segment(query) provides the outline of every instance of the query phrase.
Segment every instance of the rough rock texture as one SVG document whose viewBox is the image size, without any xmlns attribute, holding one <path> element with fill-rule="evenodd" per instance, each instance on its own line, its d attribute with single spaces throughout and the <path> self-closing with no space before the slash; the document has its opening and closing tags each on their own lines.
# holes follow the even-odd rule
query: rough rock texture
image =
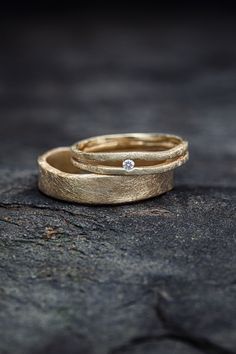
<svg viewBox="0 0 236 354">
<path fill-rule="evenodd" d="M 235 22 L 231 19 L 209 19 L 204 22 L 181 20 L 119 22 L 72 18 L 68 20 L 57 18 L 53 20 L 19 19 L 13 23 L 1 21 L 0 88 L 0 111 L 1 115 L 0 146 L 0 354 L 41 354 L 45 353 L 96 354 L 227 354 L 236 352 L 236 257 L 235 216 L 236 176 L 235 161 L 236 71 Z M 176 173 L 176 188 L 164 196 L 141 203 L 112 207 L 92 207 L 60 202 L 42 195 L 37 189 L 36 156 L 51 147 L 68 145 L 81 138 L 98 134 L 131 131 L 156 131 L 180 134 L 190 141 L 191 161 Z"/>
</svg>

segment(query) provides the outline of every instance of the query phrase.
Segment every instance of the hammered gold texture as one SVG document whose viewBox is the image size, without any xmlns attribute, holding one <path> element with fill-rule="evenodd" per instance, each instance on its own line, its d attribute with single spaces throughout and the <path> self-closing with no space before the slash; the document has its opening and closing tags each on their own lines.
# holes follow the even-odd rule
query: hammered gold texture
<svg viewBox="0 0 236 354">
<path fill-rule="evenodd" d="M 154 165 L 148 166 L 146 165 L 142 167 L 137 167 L 130 171 L 123 170 L 125 169 L 121 167 L 106 166 L 88 163 L 84 163 L 80 162 L 72 157 L 71 161 L 72 161 L 73 165 L 80 169 L 98 174 L 123 175 L 146 175 L 163 173 L 174 169 L 175 168 L 179 167 L 186 162 L 189 158 L 189 154 L 187 151 L 184 155 L 179 157 L 175 159 L 166 160 L 161 163 Z"/>
<path fill-rule="evenodd" d="M 72 158 L 72 162 L 77 168 L 99 174 L 124 175 L 137 175 L 162 173 L 171 170 L 184 164 L 189 159 L 188 148 L 188 142 L 183 140 L 181 137 L 175 135 L 152 133 L 132 133 L 128 134 L 116 134 L 99 136 L 79 141 L 71 146 Z M 132 159 L 135 163 L 135 167 L 128 171 L 122 167 L 122 162 L 128 159 Z"/>
<path fill-rule="evenodd" d="M 99 175 L 91 173 L 86 173 L 73 166 L 71 162 L 71 152 L 69 147 L 61 147 L 49 151 L 38 158 L 39 174 L 39 181 L 38 185 L 40 190 L 48 196 L 67 201 L 90 204 L 116 204 L 137 201 L 157 196 L 173 189 L 173 170 L 166 172 L 157 174 L 147 175 L 119 176 L 121 175 Z"/>
</svg>

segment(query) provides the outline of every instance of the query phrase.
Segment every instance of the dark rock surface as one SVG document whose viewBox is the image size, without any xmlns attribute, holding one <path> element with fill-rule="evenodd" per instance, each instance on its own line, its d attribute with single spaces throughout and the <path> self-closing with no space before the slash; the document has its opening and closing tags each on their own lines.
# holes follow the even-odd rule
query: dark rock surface
<svg viewBox="0 0 236 354">
<path fill-rule="evenodd" d="M 236 353 L 236 254 L 235 221 L 236 172 L 235 163 L 236 70 L 235 23 L 234 19 L 184 20 L 116 22 L 57 18 L 53 20 L 28 19 L 1 22 L 0 87 L 0 111 L 1 115 L 0 150 L 0 354 L 80 353 L 85 354 L 167 354 Z M 158 131 L 180 134 L 190 141 L 191 161 L 176 173 L 176 188 L 164 196 L 140 203 L 113 207 L 91 207 L 55 201 L 42 195 L 37 189 L 36 156 L 49 148 L 70 144 L 82 137 L 106 133 L 131 131 Z"/>
</svg>

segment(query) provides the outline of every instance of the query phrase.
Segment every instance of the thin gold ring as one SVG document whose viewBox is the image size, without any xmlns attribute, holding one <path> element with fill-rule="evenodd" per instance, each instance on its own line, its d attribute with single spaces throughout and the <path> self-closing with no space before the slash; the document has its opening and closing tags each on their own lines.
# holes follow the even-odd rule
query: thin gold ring
<svg viewBox="0 0 236 354">
<path fill-rule="evenodd" d="M 92 204 L 116 204 L 137 201 L 157 196 L 166 192 L 173 188 L 173 170 L 157 174 L 141 176 L 136 175 L 132 176 L 106 175 L 96 174 L 85 172 L 77 168 L 72 164 L 71 159 L 72 154 L 70 148 L 66 147 L 61 147 L 49 151 L 38 158 L 39 174 L 39 180 L 38 184 L 39 188 L 44 194 L 57 199 L 73 202 Z"/>
<path fill-rule="evenodd" d="M 175 135 L 163 134 L 131 133 L 133 134 L 121 134 L 105 135 L 86 139 L 76 143 L 71 147 L 72 155 L 72 163 L 77 167 L 94 173 L 123 175 L 127 174 L 134 175 L 162 173 L 173 169 L 180 166 L 187 161 L 189 156 L 188 151 L 188 143 L 180 137 Z"/>
</svg>

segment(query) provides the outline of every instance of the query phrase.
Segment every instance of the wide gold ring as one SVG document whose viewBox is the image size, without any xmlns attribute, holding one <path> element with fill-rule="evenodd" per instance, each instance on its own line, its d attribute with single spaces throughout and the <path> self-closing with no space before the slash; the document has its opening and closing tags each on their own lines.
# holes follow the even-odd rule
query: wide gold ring
<svg viewBox="0 0 236 354">
<path fill-rule="evenodd" d="M 39 174 L 39 188 L 44 194 L 57 199 L 73 202 L 92 204 L 116 204 L 142 200 L 160 195 L 172 189 L 173 187 L 173 170 L 157 174 L 125 176 L 96 174 L 82 171 L 73 165 L 71 161 L 72 155 L 70 148 L 66 147 L 61 147 L 49 151 L 38 158 Z"/>
<path fill-rule="evenodd" d="M 71 147 L 73 165 L 83 170 L 99 174 L 128 175 L 158 174 L 172 170 L 180 166 L 188 160 L 188 143 L 178 136 L 165 134 L 131 133 L 133 134 L 116 134 L 99 136 L 79 141 Z"/>
</svg>

